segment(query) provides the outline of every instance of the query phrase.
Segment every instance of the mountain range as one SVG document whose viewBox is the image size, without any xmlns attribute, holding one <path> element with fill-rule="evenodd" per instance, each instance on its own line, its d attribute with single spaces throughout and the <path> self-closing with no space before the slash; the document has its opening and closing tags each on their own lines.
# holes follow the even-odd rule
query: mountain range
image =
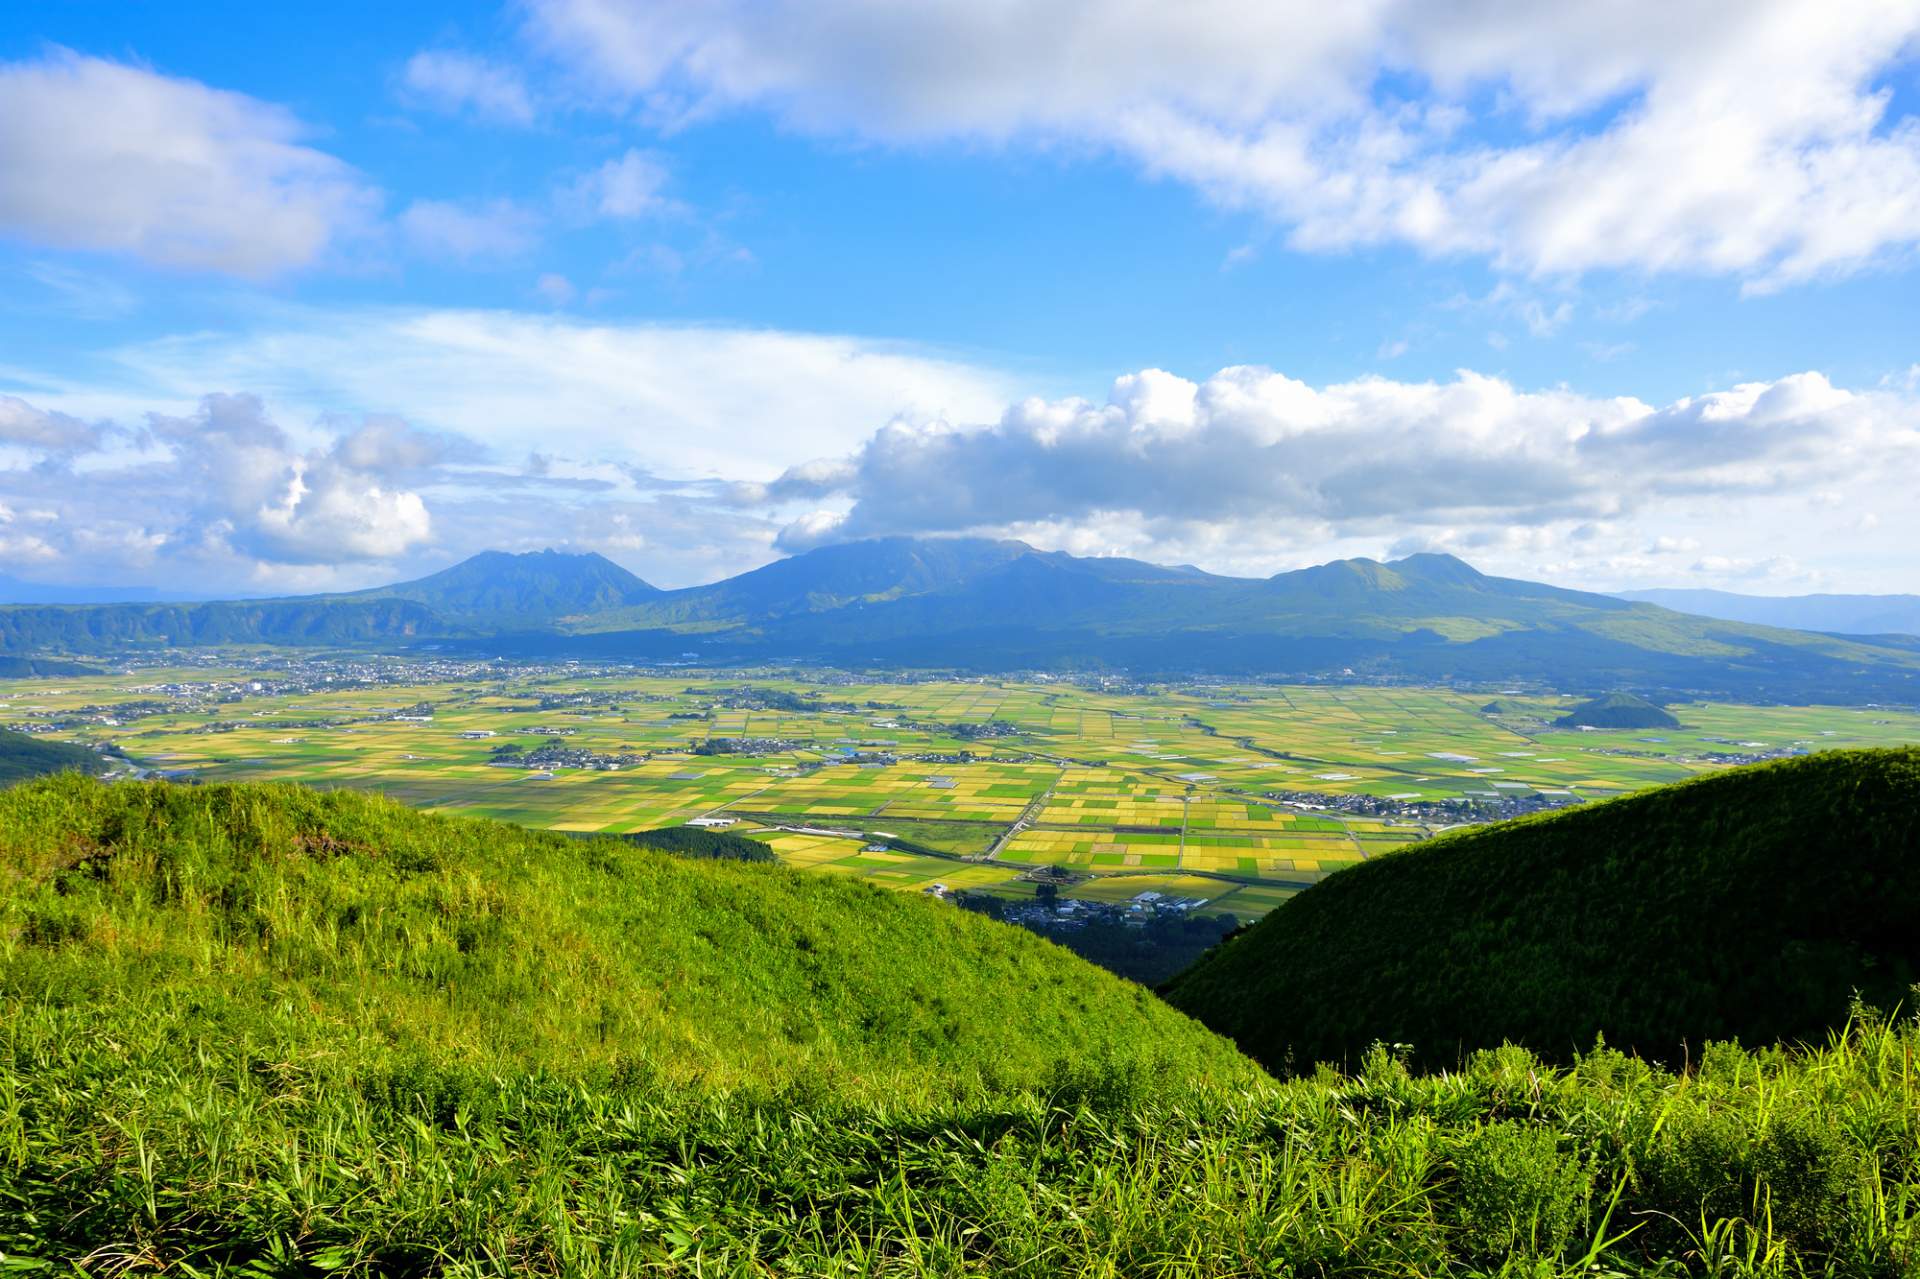
<svg viewBox="0 0 1920 1279">
<path fill-rule="evenodd" d="M 853 667 L 1123 669 L 1145 673 L 1336 675 L 1413 679 L 1536 680 L 1564 687 L 1825 701 L 1911 700 L 1920 695 L 1920 641 L 1885 635 L 1870 641 L 1696 616 L 1652 604 L 1487 575 L 1451 555 L 1420 554 L 1389 562 L 1353 558 L 1263 578 L 1239 578 L 1121 558 L 1084 558 L 1004 540 L 884 538 L 823 547 L 708 585 L 661 591 L 598 554 L 486 552 L 425 578 L 353 593 L 197 604 L 44 605 L 0 608 L 0 654 L 92 654 L 139 646 L 235 643 L 420 646 L 498 655 L 730 663 L 796 658 Z"/>
<path fill-rule="evenodd" d="M 1860 636 L 1899 635 L 1920 636 L 1920 596 L 1820 594 L 1780 597 L 1758 596 L 1703 589 L 1654 589 L 1635 592 L 1617 592 L 1618 597 L 1718 619 L 1748 622 L 1762 625 Z"/>
</svg>

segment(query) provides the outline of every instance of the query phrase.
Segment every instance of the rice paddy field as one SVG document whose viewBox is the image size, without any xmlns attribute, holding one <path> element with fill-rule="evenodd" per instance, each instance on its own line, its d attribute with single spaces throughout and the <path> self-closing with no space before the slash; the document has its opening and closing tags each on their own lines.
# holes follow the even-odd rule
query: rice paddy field
<svg viewBox="0 0 1920 1279">
<path fill-rule="evenodd" d="M 793 865 L 916 892 L 935 887 L 1031 897 L 1035 868 L 1062 867 L 1068 896 L 1115 902 L 1152 890 L 1254 918 L 1325 875 L 1436 834 L 1476 801 L 1576 802 L 1618 795 L 1751 758 L 1832 748 L 1920 743 L 1920 714 L 1891 708 L 1676 705 L 1681 729 L 1589 732 L 1551 726 L 1573 698 L 1404 687 L 1246 685 L 1133 690 L 1012 681 L 888 682 L 761 673 L 716 676 L 523 667 L 382 666 L 376 680 L 238 662 L 231 669 L 139 669 L 99 676 L 0 682 L 0 724 L 85 742 L 110 741 L 143 769 L 206 780 L 283 780 L 381 791 L 407 804 L 567 832 L 630 834 L 700 818 L 730 819 Z M 1385 812 L 1340 811 L 1363 797 Z"/>
</svg>

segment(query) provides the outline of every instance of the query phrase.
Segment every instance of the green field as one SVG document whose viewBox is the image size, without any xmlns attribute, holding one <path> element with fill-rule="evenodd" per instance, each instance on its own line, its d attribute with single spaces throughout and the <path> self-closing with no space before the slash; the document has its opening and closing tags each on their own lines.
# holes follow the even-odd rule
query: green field
<svg viewBox="0 0 1920 1279">
<path fill-rule="evenodd" d="M 54 728 L 47 738 L 114 743 L 139 765 L 208 781 L 281 780 L 378 790 L 411 805 L 575 833 L 632 834 L 702 816 L 733 816 L 792 863 L 917 891 L 933 884 L 1018 893 L 1023 870 L 1059 865 L 1076 877 L 1179 875 L 1194 897 L 1253 918 L 1322 876 L 1423 839 L 1466 817 L 1474 802 L 1601 799 L 1713 770 L 1738 757 L 1920 742 L 1920 714 L 1877 708 L 1679 704 L 1680 730 L 1593 732 L 1550 727 L 1577 698 L 1400 687 L 1241 685 L 1117 692 L 1063 683 L 805 680 L 778 673 L 714 677 L 495 666 L 448 676 L 432 667 L 392 667 L 380 686 L 328 688 L 309 673 L 270 672 L 238 661 L 229 669 L 144 669 L 104 676 L 0 681 L 0 727 Z M 616 770 L 501 766 L 499 748 L 549 746 L 630 759 Z M 1330 805 L 1352 796 L 1424 806 L 1406 816 L 1361 815 L 1280 802 L 1278 792 Z M 779 828 L 805 826 L 857 837 L 821 845 Z M 733 753 L 696 753 L 717 738 L 753 744 Z"/>
</svg>

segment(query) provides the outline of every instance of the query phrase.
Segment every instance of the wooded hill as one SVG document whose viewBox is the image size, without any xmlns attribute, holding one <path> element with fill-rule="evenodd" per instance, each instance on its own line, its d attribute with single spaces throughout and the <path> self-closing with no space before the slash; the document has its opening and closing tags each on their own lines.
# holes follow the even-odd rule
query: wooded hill
<svg viewBox="0 0 1920 1279">
<path fill-rule="evenodd" d="M 0 787 L 46 774 L 69 771 L 94 774 L 106 767 L 102 756 L 83 746 L 74 743 L 50 740 L 0 728 Z"/>
<path fill-rule="evenodd" d="M 1818 1041 L 1844 1020 L 1855 992 L 1887 1008 L 1908 1003 L 1920 966 L 1920 749 L 1833 752 L 1724 772 L 1561 813 L 1475 828 L 1367 862 L 1314 885 L 1171 982 L 1168 998 L 1277 1071 L 1354 1061 L 1376 1040 L 1410 1045 L 1422 1063 L 1450 1067 L 1471 1050 L 1515 1042 L 1562 1061 L 1604 1039 L 1610 1045 L 1677 1063 L 1710 1039 Z"/>
</svg>

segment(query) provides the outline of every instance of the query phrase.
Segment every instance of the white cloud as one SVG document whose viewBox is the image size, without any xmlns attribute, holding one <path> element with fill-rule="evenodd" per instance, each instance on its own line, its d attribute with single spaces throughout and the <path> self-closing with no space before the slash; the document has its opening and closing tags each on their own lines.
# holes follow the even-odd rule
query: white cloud
<svg viewBox="0 0 1920 1279">
<path fill-rule="evenodd" d="M 895 419 L 850 455 L 810 461 L 767 483 L 738 486 L 729 496 L 748 507 L 803 507 L 780 537 L 787 550 L 856 537 L 904 533 L 1066 534 L 1101 529 L 1104 540 L 1162 560 L 1213 546 L 1211 561 L 1270 568 L 1274 558 L 1299 552 L 1318 558 L 1341 542 L 1419 540 L 1511 562 L 1536 561 L 1572 541 L 1594 542 L 1587 559 L 1637 545 L 1658 554 L 1789 536 L 1810 487 L 1831 486 L 1855 495 L 1920 479 L 1920 400 L 1899 393 L 1840 389 L 1813 372 L 1653 407 L 1631 397 L 1596 398 L 1566 390 L 1523 391 L 1500 379 L 1464 372 L 1447 382 L 1403 383 L 1375 377 L 1317 388 L 1265 369 L 1240 366 L 1196 384 L 1153 369 L 1118 379 L 1106 402 L 1027 399 L 984 426 L 939 419 Z M 1683 527 L 1705 515 L 1710 535 Z M 1835 546 L 1856 540 L 1836 526 Z"/>
<path fill-rule="evenodd" d="M 429 544 L 434 530 L 425 500 L 406 480 L 427 479 L 457 444 L 390 419 L 370 418 L 305 448 L 295 443 L 252 395 L 208 395 L 186 414 L 149 413 L 133 450 L 95 455 L 86 469 L 0 469 L 0 552 L 51 566 L 68 582 L 154 580 L 244 590 L 247 583 L 323 580 L 356 565 L 391 560 Z M 58 419 L 56 414 L 9 399 L 5 409 Z"/>
<path fill-rule="evenodd" d="M 116 385 L 24 392 L 37 439 L 49 415 L 102 424 L 102 446 L 53 471 L 0 461 L 0 502 L 17 512 L 58 508 L 55 523 L 11 526 L 58 549 L 70 580 L 125 580 L 140 573 L 191 573 L 195 582 L 312 588 L 392 579 L 489 546 L 598 548 L 665 586 L 715 579 L 791 550 L 866 534 L 981 532 L 1087 554 L 1123 554 L 1256 575 L 1345 555 L 1448 548 L 1492 572 L 1590 586 L 1741 584 L 1761 564 L 1775 589 L 1912 590 L 1920 508 L 1902 499 L 1920 480 L 1920 395 L 1896 382 L 1856 391 L 1809 371 L 1661 404 L 1564 388 L 1530 389 L 1471 371 L 1433 382 L 1369 378 L 1317 386 L 1263 368 L 1230 368 L 1199 382 L 1151 368 L 1119 377 L 1102 399 L 1025 396 L 1014 377 L 919 350 L 853 338 L 761 331 L 609 324 L 505 312 L 275 309 L 251 335 L 196 334 L 103 354 L 122 371 Z M 243 387 L 261 398 L 200 399 L 208 386 Z M 140 404 L 159 411 L 145 435 L 133 431 Z"/>
<path fill-rule="evenodd" d="M 562 196 L 562 204 L 584 217 L 629 220 L 675 211 L 679 206 L 663 194 L 671 176 L 660 157 L 638 149 L 629 150 L 579 178 Z"/>
<path fill-rule="evenodd" d="M 1920 10 L 1911 0 L 1819 6 L 1802 0 L 1754 0 L 1733 21 L 1721 0 L 1634 0 L 1601 6 L 1375 0 L 1332 6 L 1299 0 L 1205 0 L 1174 6 L 1065 0 L 1010 6 L 951 0 L 887 6 L 859 0 L 729 0 L 669 7 L 631 0 L 531 0 L 535 35 L 607 90 L 685 114 L 762 106 L 802 129 L 898 142 L 947 138 L 1091 142 L 1132 156 L 1149 172 L 1194 184 L 1225 205 L 1254 209 L 1287 226 L 1294 246 L 1319 251 L 1398 241 L 1436 255 L 1480 255 L 1513 272 L 1559 274 L 1613 267 L 1731 274 L 1758 288 L 1856 270 L 1920 245 L 1920 121 L 1889 118 L 1883 74 L 1913 53 Z"/>
<path fill-rule="evenodd" d="M 477 260 L 514 258 L 528 252 L 537 241 L 538 219 L 527 210 L 505 199 L 471 207 L 445 201 L 417 200 L 400 215 L 399 226 L 412 248 L 426 256 L 469 262 Z"/>
<path fill-rule="evenodd" d="M 39 535 L 16 533 L 9 529 L 0 529 L 0 555 L 13 564 L 30 563 L 55 563 L 60 557 L 59 551 Z"/>
<path fill-rule="evenodd" d="M 380 472 L 428 465 L 435 455 L 430 441 L 391 421 L 372 421 L 325 449 L 298 451 L 255 396 L 210 394 L 189 417 L 150 416 L 150 430 L 170 453 L 177 486 L 170 499 L 187 510 L 193 537 L 223 541 L 258 560 L 290 564 L 337 563 L 391 558 L 428 539 L 431 521 L 421 495 L 383 483 Z"/>
<path fill-rule="evenodd" d="M 130 65 L 58 51 L 37 60 L 0 64 L 0 228 L 31 241 L 64 248 L 126 253 L 163 266 L 262 278 L 311 264 L 341 238 L 369 225 L 380 199 L 363 178 L 337 159 L 300 143 L 307 130 L 282 107 Z"/>
<path fill-rule="evenodd" d="M 368 415 L 358 427 L 339 437 L 332 449 L 332 458 L 340 464 L 355 471 L 384 476 L 395 476 L 424 471 L 455 459 L 471 460 L 474 447 L 455 436 L 419 430 L 401 418 L 389 415 Z"/>
<path fill-rule="evenodd" d="M 450 50 L 416 52 L 407 62 L 400 76 L 401 94 L 406 101 L 449 114 L 468 113 L 485 120 L 518 125 L 532 124 L 535 114 L 533 99 L 517 69 L 473 55 Z"/>
<path fill-rule="evenodd" d="M 1015 393 L 1006 375 L 904 345 L 846 337 L 720 328 L 603 324 L 517 313 L 388 309 L 310 310 L 277 306 L 251 334 L 200 333 L 99 354 L 99 365 L 121 369 L 112 383 L 68 384 L 34 375 L 17 382 L 36 439 L 51 419 L 121 423 L 73 474 L 9 469 L 0 450 L 0 499 L 18 510 L 57 502 L 62 578 L 78 582 L 183 578 L 206 590 L 327 589 L 395 579 L 492 545 L 522 550 L 557 544 L 605 551 L 666 586 L 710 580 L 766 563 L 782 518 L 725 501 L 729 481 L 766 482 L 812 455 L 848 450 L 895 414 L 990 416 Z M 244 388 L 252 397 L 204 398 L 207 387 Z"/>
<path fill-rule="evenodd" d="M 849 450 L 893 415 L 954 415 L 964 420 L 992 416 L 1015 392 L 1016 383 L 1001 373 L 908 346 L 851 337 L 715 327 L 588 323 L 568 317 L 497 311 L 358 309 L 274 313 L 256 333 L 181 336 L 116 352 L 127 376 L 113 395 L 78 389 L 66 397 L 39 395 L 38 402 L 76 413 L 111 414 L 117 405 L 190 401 L 208 386 L 244 387 L 264 397 L 290 421 L 325 413 L 392 412 L 424 427 L 466 435 L 510 458 L 536 450 L 619 460 L 671 478 L 768 479 L 810 456 Z"/>
<path fill-rule="evenodd" d="M 0 445 L 13 445 L 50 454 L 70 454 L 98 448 L 103 438 L 102 428 L 81 421 L 67 414 L 44 411 L 17 397 L 0 394 Z"/>
</svg>

